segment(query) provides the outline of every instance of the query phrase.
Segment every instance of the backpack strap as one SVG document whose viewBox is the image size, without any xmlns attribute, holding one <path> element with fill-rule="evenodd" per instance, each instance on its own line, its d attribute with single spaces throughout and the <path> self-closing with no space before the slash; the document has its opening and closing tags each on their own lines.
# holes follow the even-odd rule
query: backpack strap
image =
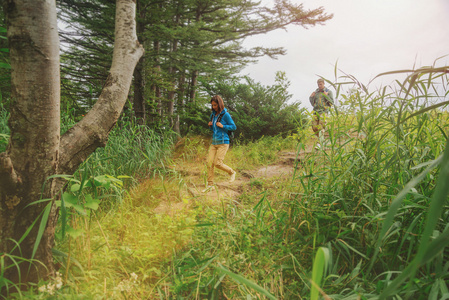
<svg viewBox="0 0 449 300">
<path fill-rule="evenodd" d="M 224 115 L 225 114 L 221 114 L 221 112 L 218 117 L 216 122 L 220 122 Z M 210 121 L 213 122 L 214 114 L 211 114 Z"/>
</svg>

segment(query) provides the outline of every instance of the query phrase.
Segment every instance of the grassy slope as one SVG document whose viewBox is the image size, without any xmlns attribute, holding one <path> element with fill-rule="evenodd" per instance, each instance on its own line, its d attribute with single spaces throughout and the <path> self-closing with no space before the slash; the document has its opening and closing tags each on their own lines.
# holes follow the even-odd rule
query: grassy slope
<svg viewBox="0 0 449 300">
<path fill-rule="evenodd" d="M 418 112 L 413 101 L 405 102 L 400 97 L 385 104 L 384 94 L 363 96 L 359 93 L 350 96 L 355 113 L 341 113 L 328 121 L 329 136 L 326 151 L 309 151 L 313 140 L 309 129 L 289 139 L 265 138 L 253 143 L 232 147 L 225 161 L 240 172 L 234 185 L 225 184 L 227 177 L 217 171 L 218 188 L 205 194 L 200 193 L 206 178 L 205 160 L 207 153 L 207 141 L 192 136 L 179 144 L 171 161 L 164 160 L 162 154 L 168 147 L 154 142 L 159 136 L 141 138 L 137 130 L 116 135 L 120 138 L 93 161 L 94 175 L 111 174 L 116 177 L 131 172 L 134 178 L 141 178 L 135 187 L 119 201 L 111 201 L 106 192 L 99 209 L 85 216 L 71 210 L 69 238 L 59 242 L 56 257 L 60 262 L 64 287 L 56 292 L 60 297 L 78 299 L 248 299 L 274 296 L 281 299 L 309 298 L 311 290 L 312 262 L 316 253 L 327 253 L 324 263 L 327 267 L 321 286 L 323 293 L 337 299 L 365 299 L 397 295 L 403 299 L 409 295 L 421 299 L 445 297 L 448 293 L 449 268 L 447 246 L 449 233 L 447 195 L 444 187 L 449 177 L 446 167 L 449 159 L 441 156 L 446 147 L 449 115 L 445 112 L 426 108 Z M 299 159 L 294 162 L 296 168 L 268 167 L 280 160 L 281 149 L 299 153 Z M 120 187 L 113 184 L 104 184 L 106 190 Z M 103 161 L 112 162 L 106 169 L 102 167 Z M 431 167 L 441 161 L 441 167 Z M 37 297 L 46 297 L 45 291 Z"/>
<path fill-rule="evenodd" d="M 218 189 L 205 194 L 199 192 L 204 186 L 206 175 L 205 164 L 207 141 L 192 136 L 178 145 L 172 160 L 148 179 L 143 179 L 115 209 L 98 210 L 88 218 L 79 216 L 72 218 L 71 227 L 84 231 L 78 237 L 72 236 L 57 248 L 70 255 L 70 259 L 58 257 L 62 266 L 61 271 L 65 284 L 57 293 L 65 298 L 81 299 L 238 299 L 259 298 L 266 292 L 280 299 L 309 298 L 313 255 L 321 247 L 327 248 L 331 255 L 326 262 L 328 268 L 322 287 L 325 293 L 337 298 L 378 295 L 389 281 L 414 258 L 425 222 L 424 218 L 435 183 L 435 171 L 430 172 L 425 180 L 414 188 L 395 217 L 395 222 L 383 239 L 382 248 L 371 272 L 367 273 L 386 208 L 407 181 L 423 169 L 409 169 L 439 155 L 444 145 L 438 136 L 439 129 L 430 123 L 415 130 L 406 130 L 407 136 L 398 144 L 388 138 L 380 147 L 373 147 L 380 134 L 371 135 L 367 128 L 371 123 L 363 123 L 361 134 L 351 134 L 345 125 L 355 122 L 339 119 L 329 125 L 330 136 L 327 151 L 309 151 L 315 139 L 308 130 L 301 135 L 286 139 L 266 138 L 256 142 L 231 148 L 225 162 L 239 171 L 239 177 L 233 185 L 225 184 L 227 177 L 217 171 Z M 444 280 L 448 279 L 447 265 L 438 262 L 448 259 L 444 251 L 418 271 L 419 283 L 409 289 L 416 295 L 444 295 Z M 283 150 L 299 154 L 300 159 L 295 162 L 296 170 L 285 161 L 279 161 Z M 284 172 L 267 174 L 269 165 L 287 166 Z M 447 123 L 447 114 L 434 119 L 438 125 Z M 417 143 L 418 139 L 431 138 L 433 143 Z M 409 155 L 408 162 L 391 157 Z M 412 133 L 420 131 L 424 131 L 410 142 Z M 407 291 L 403 285 L 399 291 Z"/>
</svg>

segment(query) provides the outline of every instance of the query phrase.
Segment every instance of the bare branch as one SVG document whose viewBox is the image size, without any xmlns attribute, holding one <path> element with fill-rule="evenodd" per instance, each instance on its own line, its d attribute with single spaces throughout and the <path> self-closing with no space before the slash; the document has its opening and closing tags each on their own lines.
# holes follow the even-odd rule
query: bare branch
<svg viewBox="0 0 449 300">
<path fill-rule="evenodd" d="M 104 146 L 107 140 L 107 136 L 119 117 L 127 98 L 135 66 L 144 52 L 143 48 L 137 40 L 135 18 L 135 1 L 131 0 L 117 0 L 114 50 L 112 64 L 109 75 L 98 101 L 87 115 L 72 128 L 61 137 L 60 159 L 59 172 L 70 174 L 73 173 L 82 161 L 83 161 L 98 147 Z"/>
</svg>

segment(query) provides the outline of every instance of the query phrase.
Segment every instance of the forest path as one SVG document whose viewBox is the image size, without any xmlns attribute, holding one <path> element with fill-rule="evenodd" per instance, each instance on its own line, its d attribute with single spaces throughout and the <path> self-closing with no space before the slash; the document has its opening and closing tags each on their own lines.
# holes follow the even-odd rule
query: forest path
<svg viewBox="0 0 449 300">
<path fill-rule="evenodd" d="M 244 190 L 244 187 L 251 182 L 251 180 L 257 181 L 259 179 L 263 180 L 277 178 L 287 178 L 291 177 L 297 164 L 297 160 L 301 160 L 308 154 L 315 150 L 314 143 L 308 145 L 298 153 L 290 151 L 282 151 L 278 152 L 278 158 L 275 163 L 249 170 L 237 170 L 236 180 L 230 184 L 228 175 L 222 171 L 217 169 L 215 171 L 215 176 L 216 182 L 215 187 L 205 192 L 201 192 L 205 189 L 206 175 L 204 160 L 197 159 L 193 161 L 180 158 L 175 159 L 174 164 L 170 168 L 179 173 L 184 187 L 181 192 L 181 196 L 184 201 L 175 202 L 169 201 L 163 201 L 154 210 L 155 213 L 173 215 L 182 210 L 188 209 L 193 200 L 207 202 L 211 204 L 219 204 L 222 200 L 233 201 L 237 201 Z"/>
<path fill-rule="evenodd" d="M 291 178 L 296 167 L 301 165 L 301 160 L 310 159 L 313 153 L 322 153 L 330 151 L 330 141 L 327 141 L 328 146 L 319 150 L 315 149 L 317 138 L 313 135 L 304 141 L 305 145 L 297 154 L 295 151 L 279 151 L 277 154 L 277 159 L 275 163 L 249 170 L 236 169 L 237 173 L 235 181 L 229 184 L 229 175 L 220 170 L 215 169 L 215 187 L 206 192 L 202 192 L 205 188 L 207 174 L 205 164 L 207 153 L 202 157 L 190 158 L 185 158 L 185 138 L 181 139 L 175 147 L 175 152 L 179 153 L 174 160 L 174 164 L 170 168 L 175 172 L 180 174 L 180 182 L 183 186 L 180 192 L 180 197 L 183 201 L 176 202 L 170 201 L 162 201 L 154 211 L 157 214 L 167 214 L 172 216 L 178 212 L 184 210 L 189 209 L 190 205 L 196 201 L 206 202 L 212 204 L 220 204 L 223 200 L 232 201 L 238 201 L 239 197 L 244 191 L 246 186 L 252 181 L 281 178 Z M 357 132 L 347 132 L 340 136 L 336 142 L 341 147 L 347 147 L 347 142 L 351 140 L 365 138 L 365 136 Z M 228 163 L 225 157 L 225 163 L 233 167 L 232 163 Z M 329 135 L 325 134 L 325 140 L 329 139 Z"/>
</svg>

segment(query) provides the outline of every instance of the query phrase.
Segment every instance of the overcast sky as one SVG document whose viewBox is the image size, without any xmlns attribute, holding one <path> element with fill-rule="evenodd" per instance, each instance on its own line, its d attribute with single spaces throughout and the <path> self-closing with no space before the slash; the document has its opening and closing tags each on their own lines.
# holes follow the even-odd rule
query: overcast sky
<svg viewBox="0 0 449 300">
<path fill-rule="evenodd" d="M 307 29 L 297 26 L 290 26 L 287 31 L 280 30 L 248 39 L 244 42 L 245 46 L 285 47 L 287 54 L 276 59 L 262 58 L 255 64 L 244 69 L 241 74 L 249 76 L 264 85 L 274 85 L 275 71 L 284 71 L 291 82 L 290 93 L 294 95 L 292 100 L 299 100 L 303 107 L 311 108 L 308 97 L 316 87 L 316 80 L 321 76 L 334 82 L 335 63 L 343 72 L 354 76 L 365 85 L 379 73 L 396 70 L 416 68 L 433 65 L 436 59 L 449 54 L 449 0 L 301 0 L 305 8 L 311 9 L 323 6 L 327 13 L 331 13 L 335 16 L 323 26 L 317 26 Z M 377 85 L 386 84 L 397 78 L 390 75 L 370 83 L 370 90 L 375 90 Z M 437 61 L 436 66 L 449 66 L 449 56 Z M 268 4 L 271 0 L 265 0 Z"/>
</svg>

